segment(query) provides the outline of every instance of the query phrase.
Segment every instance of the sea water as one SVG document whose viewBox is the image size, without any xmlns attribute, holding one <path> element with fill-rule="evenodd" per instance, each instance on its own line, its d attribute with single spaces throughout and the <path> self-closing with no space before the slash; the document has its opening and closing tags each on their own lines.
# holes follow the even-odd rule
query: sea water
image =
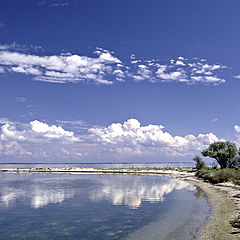
<svg viewBox="0 0 240 240">
<path fill-rule="evenodd" d="M 105 239 L 149 239 L 169 239 L 198 239 L 200 230 L 210 217 L 211 211 L 206 195 L 197 187 L 189 183 L 171 177 L 157 176 L 115 175 L 106 175 L 39 173 L 0 173 L 0 240 L 36 240 L 40 239 L 53 240 Z"/>
<path fill-rule="evenodd" d="M 0 163 L 0 169 L 13 168 L 63 168 L 68 167 L 75 168 L 73 167 L 86 168 L 106 168 L 104 169 L 111 168 L 152 168 L 181 167 L 195 167 L 196 163 L 195 164 L 192 160 L 191 162 L 158 162 L 138 163 L 129 162 L 119 163 L 115 163 L 117 162 L 111 163 L 68 163 L 17 163 Z"/>
</svg>

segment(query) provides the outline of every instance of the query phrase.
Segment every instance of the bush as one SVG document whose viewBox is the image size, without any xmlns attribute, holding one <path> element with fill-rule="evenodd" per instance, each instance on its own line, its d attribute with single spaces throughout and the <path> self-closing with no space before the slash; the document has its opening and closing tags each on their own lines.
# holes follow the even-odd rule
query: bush
<svg viewBox="0 0 240 240">
<path fill-rule="evenodd" d="M 210 180 L 211 183 L 220 183 L 229 181 L 233 178 L 233 174 L 232 170 L 228 169 L 221 169 L 221 170 L 216 172 L 216 174 L 211 177 Z"/>
<path fill-rule="evenodd" d="M 196 155 L 193 159 L 193 161 L 197 162 L 196 163 L 196 169 L 198 170 L 202 169 L 206 167 L 205 163 L 200 156 Z"/>
<path fill-rule="evenodd" d="M 224 169 L 203 169 L 199 171 L 198 170 L 197 176 L 214 184 L 219 183 L 230 181 L 232 181 L 236 183 L 239 183 L 240 179 L 240 171 L 234 169 L 226 168 Z"/>
</svg>

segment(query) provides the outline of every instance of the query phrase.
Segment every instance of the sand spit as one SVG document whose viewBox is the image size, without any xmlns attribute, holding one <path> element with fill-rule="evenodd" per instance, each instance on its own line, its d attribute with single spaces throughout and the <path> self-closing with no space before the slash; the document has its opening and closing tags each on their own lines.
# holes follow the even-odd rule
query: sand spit
<svg viewBox="0 0 240 240">
<path fill-rule="evenodd" d="M 178 176 L 179 175 L 183 177 L 184 176 L 194 176 L 194 173 L 188 173 L 184 171 L 181 172 L 177 170 L 162 170 L 156 169 L 158 170 L 152 169 L 145 169 L 147 168 L 142 169 L 126 168 L 127 169 L 122 168 L 110 169 L 106 169 L 86 168 L 14 168 L 16 169 L 10 168 L 12 169 L 0 169 L 0 172 L 17 172 L 21 173 L 28 172 L 44 172 L 65 173 L 83 173 L 108 174 L 106 173 L 113 174 L 150 174 L 159 175 L 157 174 L 164 175 Z"/>
<path fill-rule="evenodd" d="M 213 185 L 207 182 L 205 182 L 195 177 L 193 172 L 181 171 L 176 170 L 134 169 L 105 169 L 83 168 L 31 168 L 24 168 L 19 169 L 0 169 L 0 172 L 17 172 L 21 173 L 36 172 L 50 172 L 61 173 L 94 174 L 124 174 L 159 175 L 163 175 L 176 177 L 182 180 L 190 182 L 198 186 L 208 195 L 209 201 L 213 209 L 213 214 L 210 219 L 208 223 L 204 226 L 200 238 L 202 240 L 240 240 L 240 228 L 232 227 L 239 225 L 240 221 L 240 186 L 237 186 L 231 183 L 227 183 L 217 184 Z"/>
</svg>

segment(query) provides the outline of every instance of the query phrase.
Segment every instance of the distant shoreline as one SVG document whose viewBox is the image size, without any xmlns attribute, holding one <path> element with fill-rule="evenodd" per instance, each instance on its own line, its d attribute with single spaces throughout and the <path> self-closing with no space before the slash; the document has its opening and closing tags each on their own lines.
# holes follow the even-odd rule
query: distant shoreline
<svg viewBox="0 0 240 240">
<path fill-rule="evenodd" d="M 106 169 L 96 168 L 73 168 L 67 167 L 65 168 L 12 168 L 0 169 L 0 172 L 13 172 L 17 173 L 34 172 L 32 173 L 37 172 L 42 173 L 40 172 L 49 173 L 73 173 L 104 174 L 149 174 L 164 175 L 162 174 L 175 176 L 177 175 L 186 176 L 184 175 L 189 176 L 189 175 L 194 176 L 194 173 L 186 172 L 186 168 L 182 168 L 185 170 L 181 171 L 177 170 L 181 168 L 177 168 L 174 170 L 175 168 L 115 168 L 111 169 L 111 168 Z"/>
<path fill-rule="evenodd" d="M 3 164 L 7 165 L 7 164 L 11 165 L 12 164 L 33 164 L 31 165 L 41 164 L 45 165 L 50 164 L 59 165 L 64 164 L 62 165 L 76 164 L 74 165 L 81 164 L 108 164 L 112 165 L 117 164 L 146 164 L 146 162 L 56 162 L 58 163 L 50 162 L 33 162 L 35 163 L 29 162 L 2 162 L 0 165 Z M 158 162 L 152 161 L 154 162 L 147 162 L 147 164 L 167 164 L 174 163 L 172 164 L 179 163 L 193 163 L 192 161 L 182 162 L 183 161 L 162 162 L 156 161 Z"/>
<path fill-rule="evenodd" d="M 200 238 L 202 240 L 236 240 L 240 238 L 240 233 L 239 229 L 233 228 L 229 222 L 237 218 L 239 214 L 240 205 L 239 198 L 234 197 L 239 195 L 240 191 L 240 187 L 234 185 L 230 183 L 226 183 L 213 185 L 196 178 L 194 173 L 191 168 L 121 168 L 108 169 L 90 168 L 15 168 L 13 169 L 0 169 L 0 172 L 13 173 L 53 173 L 86 174 L 123 174 L 146 175 L 160 175 L 176 177 L 180 179 L 191 183 L 200 187 L 207 195 L 209 199 L 209 202 L 213 209 L 213 214 L 210 219 L 208 223 L 203 227 Z"/>
</svg>

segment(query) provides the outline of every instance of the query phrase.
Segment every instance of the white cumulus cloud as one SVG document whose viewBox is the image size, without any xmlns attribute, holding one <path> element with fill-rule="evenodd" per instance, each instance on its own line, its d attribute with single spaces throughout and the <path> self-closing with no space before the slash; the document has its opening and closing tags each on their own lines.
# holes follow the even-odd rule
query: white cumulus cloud
<svg viewBox="0 0 240 240">
<path fill-rule="evenodd" d="M 236 138 L 237 138 L 236 142 L 239 146 L 240 144 L 240 126 L 239 125 L 235 125 L 234 128 L 234 129 L 236 133 Z"/>
<path fill-rule="evenodd" d="M 73 132 L 64 130 L 61 126 L 51 125 L 50 127 L 48 124 L 41 122 L 37 120 L 34 120 L 28 124 L 28 126 L 23 129 L 17 129 L 16 125 L 13 123 L 8 123 L 4 124 L 1 128 L 1 132 L 0 139 L 2 140 L 6 140 L 27 141 L 39 141 L 44 139 L 45 140 L 63 140 L 69 142 L 74 142 L 80 140 L 76 137 L 75 137 Z"/>
<path fill-rule="evenodd" d="M 188 154 L 193 152 L 202 150 L 204 148 L 208 147 L 208 145 L 219 140 L 213 133 L 193 135 L 179 136 L 173 136 L 169 133 L 163 130 L 165 128 L 161 125 L 153 125 L 141 126 L 140 122 L 136 119 L 130 119 L 123 123 L 114 123 L 107 127 L 100 127 L 90 128 L 89 131 L 91 133 L 91 137 L 98 143 L 120 146 L 136 147 L 140 146 L 144 148 L 152 147 L 158 149 L 163 152 L 172 152 L 182 154 Z"/>
<path fill-rule="evenodd" d="M 13 156 L 21 158 L 21 156 L 30 156 L 34 159 L 44 158 L 59 159 L 63 159 L 67 158 L 76 159 L 82 158 L 83 159 L 125 159 L 130 157 L 139 158 L 159 159 L 159 157 L 175 157 L 191 156 L 198 153 L 207 147 L 212 143 L 221 140 L 215 134 L 211 133 L 190 134 L 181 136 L 171 134 L 160 124 L 153 124 L 143 125 L 136 119 L 132 118 L 122 123 L 119 122 L 113 123 L 108 126 L 92 126 L 80 121 L 75 120 L 63 121 L 58 120 L 57 123 L 61 125 L 50 124 L 37 120 L 26 123 L 13 122 L 3 117 L 0 121 L 1 126 L 0 129 L 0 158 L 4 156 Z M 240 126 L 236 125 L 235 128 L 237 138 L 240 144 Z"/>
</svg>

